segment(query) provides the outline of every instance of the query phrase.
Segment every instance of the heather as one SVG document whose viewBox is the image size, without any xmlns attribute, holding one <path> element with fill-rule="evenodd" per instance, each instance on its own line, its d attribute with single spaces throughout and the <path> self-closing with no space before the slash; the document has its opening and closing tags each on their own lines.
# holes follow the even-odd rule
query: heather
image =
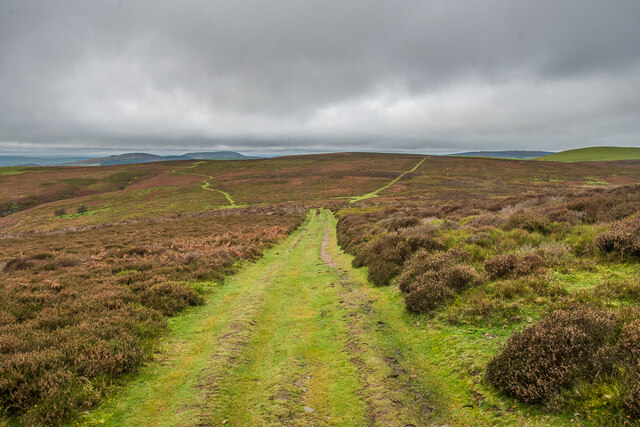
<svg viewBox="0 0 640 427">
<path fill-rule="evenodd" d="M 240 210 L 230 215 L 171 218 L 138 224 L 118 225 L 67 233 L 41 234 L 3 239 L 0 248 L 3 286 L 0 291 L 0 401 L 4 415 L 14 417 L 26 424 L 55 424 L 91 407 L 124 375 L 134 372 L 143 363 L 151 358 L 155 342 L 165 329 L 167 317 L 178 314 L 187 307 L 202 304 L 204 295 L 215 291 L 241 262 L 255 260 L 264 250 L 283 238 L 299 224 L 301 217 L 294 208 Z"/>
</svg>

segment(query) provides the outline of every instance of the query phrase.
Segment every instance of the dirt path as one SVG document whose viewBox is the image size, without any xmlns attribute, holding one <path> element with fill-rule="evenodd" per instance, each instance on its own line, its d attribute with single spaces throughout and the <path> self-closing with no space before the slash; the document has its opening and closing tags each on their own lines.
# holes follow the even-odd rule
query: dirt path
<svg viewBox="0 0 640 427">
<path fill-rule="evenodd" d="M 335 239 L 335 220 L 329 211 L 311 212 L 304 225 L 284 242 L 268 251 L 260 261 L 245 268 L 210 296 L 205 306 L 196 308 L 171 321 L 171 331 L 155 363 L 149 365 L 118 395 L 84 420 L 89 424 L 126 425 L 382 425 L 388 426 L 430 425 L 438 414 L 429 379 L 410 363 L 411 349 L 404 343 L 390 320 L 379 314 L 376 290 L 356 278 L 347 258 L 337 247 Z"/>
<path fill-rule="evenodd" d="M 351 197 L 349 203 L 353 203 L 362 200 L 377 197 L 377 194 L 382 191 L 389 188 L 405 176 L 406 174 L 414 172 L 426 159 L 425 157 L 419 161 L 414 167 L 402 173 L 397 177 L 392 180 L 386 185 L 375 190 L 369 193 L 359 196 Z"/>
</svg>

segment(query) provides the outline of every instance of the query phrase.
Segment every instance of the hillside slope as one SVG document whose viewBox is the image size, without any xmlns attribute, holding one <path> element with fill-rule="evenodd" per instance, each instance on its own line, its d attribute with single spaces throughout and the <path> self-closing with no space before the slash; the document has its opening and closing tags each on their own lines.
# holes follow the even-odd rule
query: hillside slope
<svg viewBox="0 0 640 427">
<path fill-rule="evenodd" d="M 546 151 L 515 150 L 511 150 L 507 151 L 478 151 L 458 153 L 452 154 L 448 156 L 463 157 L 481 157 L 496 158 L 519 159 L 530 159 L 548 155 L 555 154 L 554 152 Z"/>
<path fill-rule="evenodd" d="M 547 161 L 570 162 L 593 161 L 602 161 L 631 160 L 640 159 L 640 148 L 632 147 L 622 147 L 605 146 L 601 147 L 590 147 L 565 151 L 537 158 L 535 160 Z"/>
</svg>

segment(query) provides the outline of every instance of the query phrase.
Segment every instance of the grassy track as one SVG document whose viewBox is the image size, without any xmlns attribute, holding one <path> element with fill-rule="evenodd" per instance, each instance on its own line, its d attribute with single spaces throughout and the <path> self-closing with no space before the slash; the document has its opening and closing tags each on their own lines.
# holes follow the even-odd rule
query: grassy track
<svg viewBox="0 0 640 427">
<path fill-rule="evenodd" d="M 170 333 L 156 361 L 148 366 L 118 395 L 82 421 L 87 424 L 112 425 L 275 425 L 428 425 L 432 423 L 456 425 L 489 425 L 498 422 L 491 411 L 469 410 L 473 403 L 470 388 L 452 367 L 437 365 L 442 337 L 414 326 L 415 319 L 404 311 L 395 288 L 374 288 L 368 285 L 364 271 L 351 269 L 350 257 L 343 254 L 336 245 L 335 220 L 329 211 L 312 211 L 301 228 L 284 242 L 268 251 L 260 261 L 247 267 L 210 295 L 206 304 L 172 320 Z M 514 414 L 499 420 L 527 425 Z M 544 419 L 527 418 L 538 425 L 545 424 Z"/>
<path fill-rule="evenodd" d="M 175 169 L 171 171 L 174 174 L 194 175 L 201 176 L 206 176 L 206 179 L 202 180 L 201 188 L 204 190 L 216 192 L 220 193 L 226 198 L 229 203 L 228 208 L 234 208 L 238 206 L 233 199 L 230 194 L 224 191 L 217 189 L 211 188 L 211 180 L 215 177 L 189 172 L 182 170 Z M 192 169 L 196 168 L 199 164 L 206 163 L 205 161 L 198 161 L 189 166 L 182 169 Z"/>
<path fill-rule="evenodd" d="M 384 186 L 377 189 L 369 193 L 359 196 L 351 197 L 350 203 L 353 203 L 362 200 L 371 198 L 376 197 L 378 193 L 390 187 L 398 181 L 407 174 L 415 171 L 426 159 L 425 157 L 418 162 L 413 168 L 404 172 Z"/>
<path fill-rule="evenodd" d="M 202 181 L 203 185 L 201 187 L 202 189 L 212 191 L 218 192 L 225 196 L 229 203 L 228 207 L 233 208 L 238 207 L 238 206 L 232 198 L 230 194 L 221 190 L 211 188 L 210 186 L 210 182 L 213 178 L 213 176 L 209 176 L 208 179 Z"/>
</svg>

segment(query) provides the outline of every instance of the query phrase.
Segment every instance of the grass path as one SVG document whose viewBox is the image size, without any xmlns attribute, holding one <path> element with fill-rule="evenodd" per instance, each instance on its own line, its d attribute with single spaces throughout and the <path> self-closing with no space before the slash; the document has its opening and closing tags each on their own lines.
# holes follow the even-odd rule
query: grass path
<svg viewBox="0 0 640 427">
<path fill-rule="evenodd" d="M 170 331 L 155 361 L 144 367 L 120 393 L 81 420 L 81 424 L 121 426 L 256 425 L 468 425 L 518 424 L 523 425 L 559 425 L 558 421 L 516 411 L 498 411 L 495 401 L 487 401 L 485 409 L 481 410 L 472 384 L 468 383 L 455 364 L 449 363 L 441 356 L 452 349 L 446 336 L 439 331 L 416 327 L 416 317 L 405 311 L 398 290 L 393 287 L 375 288 L 367 283 L 365 270 L 351 268 L 351 257 L 344 254 L 336 245 L 335 220 L 330 211 L 311 212 L 303 225 L 284 242 L 265 252 L 261 260 L 247 266 L 209 296 L 206 303 L 170 320 Z"/>
<path fill-rule="evenodd" d="M 228 208 L 233 208 L 240 207 L 235 202 L 230 194 L 222 190 L 213 188 L 211 186 L 211 181 L 214 177 L 195 173 L 182 171 L 182 170 L 175 169 L 170 172 L 176 174 L 193 175 L 207 177 L 202 182 L 201 188 L 205 190 L 210 191 L 217 192 L 221 194 L 226 198 L 229 203 Z M 205 161 L 198 161 L 182 169 L 193 169 L 200 164 L 205 163 Z"/>
<path fill-rule="evenodd" d="M 126 425 L 219 425 L 226 419 L 230 425 L 263 425 L 274 424 L 307 425 L 422 425 L 436 416 L 433 391 L 428 382 L 409 366 L 401 348 L 388 339 L 394 332 L 374 307 L 377 300 L 368 287 L 351 280 L 348 273 L 348 259 L 338 251 L 335 241 L 335 220 L 329 211 L 311 212 L 304 225 L 284 242 L 268 251 L 260 261 L 247 267 L 209 296 L 207 303 L 171 320 L 171 330 L 155 362 L 144 367 L 122 392 L 82 421 L 87 424 Z"/>
<path fill-rule="evenodd" d="M 378 193 L 390 187 L 406 175 L 406 174 L 414 172 L 426 159 L 426 157 L 418 162 L 413 168 L 404 172 L 384 186 L 377 189 L 369 193 L 359 196 L 350 197 L 350 203 L 353 203 L 362 200 L 371 198 L 376 197 Z"/>
<path fill-rule="evenodd" d="M 206 190 L 218 192 L 225 196 L 229 203 L 229 207 L 232 208 L 238 207 L 238 206 L 232 198 L 230 194 L 224 191 L 218 189 L 214 189 L 210 187 L 210 182 L 213 178 L 213 176 L 209 176 L 208 179 L 202 181 L 203 185 L 200 187 Z"/>
</svg>

